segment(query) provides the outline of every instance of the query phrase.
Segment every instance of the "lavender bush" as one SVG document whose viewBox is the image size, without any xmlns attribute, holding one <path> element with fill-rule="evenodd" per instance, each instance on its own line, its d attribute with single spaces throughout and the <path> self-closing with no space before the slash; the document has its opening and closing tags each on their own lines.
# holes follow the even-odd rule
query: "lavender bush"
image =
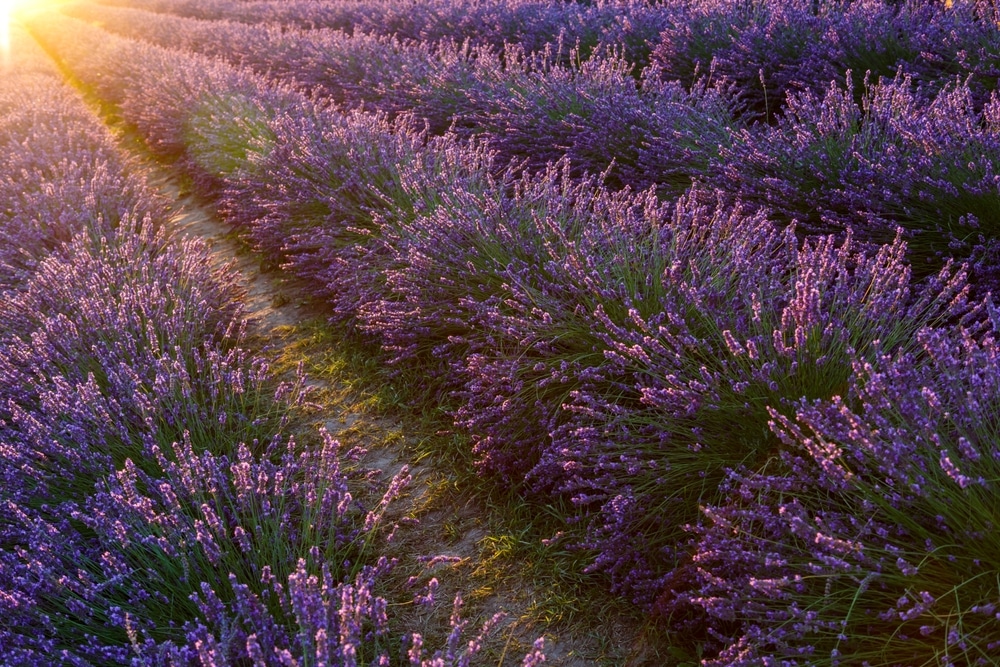
<svg viewBox="0 0 1000 667">
<path fill-rule="evenodd" d="M 392 124 L 383 117 L 357 114 L 341 119 L 337 126 L 325 121 L 326 116 L 287 118 L 276 128 L 280 148 L 229 185 L 222 203 L 230 219 L 248 226 L 250 237 L 268 254 L 285 260 L 289 269 L 310 281 L 313 294 L 329 304 L 331 316 L 343 321 L 356 321 L 365 304 L 381 297 L 387 253 L 393 251 L 382 238 L 386 231 L 419 215 L 430 215 L 455 187 L 476 191 L 488 187 L 494 167 L 490 154 L 480 149 L 460 146 L 454 136 L 430 137 L 407 116 Z"/>
<path fill-rule="evenodd" d="M 623 181 L 635 188 L 655 186 L 663 197 L 679 196 L 691 187 L 692 183 L 708 181 L 716 169 L 724 150 L 731 144 L 733 136 L 743 128 L 737 95 L 729 85 L 710 85 L 707 79 L 698 80 L 689 89 L 676 82 L 663 83 L 650 76 L 643 79 L 643 93 L 650 103 L 650 118 L 646 121 L 653 129 L 634 146 L 638 149 L 635 165 L 631 169 L 625 168 Z M 620 157 L 613 155 L 614 163 L 617 169 Z"/>
<path fill-rule="evenodd" d="M 642 598 L 671 566 L 683 541 L 682 526 L 697 517 L 697 505 L 711 497 L 727 466 L 764 459 L 776 444 L 767 434 L 768 406 L 783 411 L 796 398 L 838 395 L 848 380 L 850 358 L 872 354 L 880 344 L 888 349 L 911 345 L 913 333 L 923 324 L 975 313 L 965 302 L 964 272 L 942 274 L 928 291 L 912 286 L 903 243 L 899 240 L 873 254 L 855 249 L 849 239 L 839 246 L 830 236 L 798 245 L 791 229 L 780 231 L 764 218 L 694 201 L 680 204 L 669 225 L 651 225 L 651 237 L 635 246 L 657 248 L 637 275 L 623 281 L 637 291 L 631 293 L 612 290 L 621 280 L 600 280 L 590 327 L 600 341 L 606 362 L 589 370 L 565 407 L 573 415 L 552 433 L 552 442 L 529 477 L 544 486 L 552 483 L 592 515 L 588 545 L 598 552 L 597 567 L 613 572 L 617 585 Z"/>
<path fill-rule="evenodd" d="M 631 66 L 619 57 L 596 56 L 584 62 L 580 61 L 578 51 L 570 50 L 571 66 L 560 65 L 559 45 L 532 56 L 518 48 L 508 47 L 502 55 L 505 68 L 480 69 L 479 85 L 469 90 L 472 111 L 464 121 L 478 132 L 484 132 L 503 160 L 526 159 L 529 167 L 537 169 L 566 156 L 578 170 L 599 173 L 616 163 L 610 175 L 615 183 L 634 183 L 643 176 L 637 167 L 639 149 L 656 133 L 650 122 L 658 117 L 652 111 L 656 101 L 641 94 L 631 73 Z"/>
<path fill-rule="evenodd" d="M 708 665 L 758 664 L 764 657 L 816 664 L 949 664 L 988 665 L 1000 646 L 995 533 L 997 460 L 995 441 L 997 353 L 994 331 L 923 329 L 917 350 L 894 355 L 881 354 L 870 363 L 855 362 L 850 391 L 829 401 L 799 402 L 794 417 L 774 414 L 771 427 L 789 449 L 780 460 L 760 471 L 734 474 L 730 502 L 705 509 L 707 518 L 693 561 L 700 574 L 695 590 L 681 597 L 704 610 L 723 649 Z"/>
<path fill-rule="evenodd" d="M 457 422 L 471 435 L 480 465 L 516 483 L 529 468 L 547 438 L 547 422 L 555 416 L 567 390 L 557 378 L 569 378 L 588 356 L 599 355 L 581 314 L 586 308 L 586 290 L 565 281 L 564 253 L 576 244 L 594 244 L 615 219 L 605 211 L 631 210 L 632 204 L 627 195 L 616 198 L 586 182 L 573 183 L 564 165 L 533 176 L 514 177 L 510 174 L 482 189 L 462 188 L 443 194 L 441 204 L 403 224 L 385 229 L 382 236 L 387 245 L 384 292 L 361 311 L 363 329 L 377 335 L 398 360 L 434 369 L 440 385 L 455 392 Z"/>
<path fill-rule="evenodd" d="M 798 2 L 772 3 L 697 2 L 685 10 L 675 12 L 652 54 L 652 66 L 663 80 L 678 80 L 689 86 L 708 71 L 715 77 L 729 79 L 738 89 L 746 105 L 746 112 L 771 121 L 781 107 L 788 92 L 809 88 L 836 75 L 828 43 L 824 36 L 824 22 L 814 14 L 811 1 Z"/>
<path fill-rule="evenodd" d="M 998 196 L 994 161 L 997 130 L 995 97 L 980 113 L 974 106 L 970 89 L 964 83 L 947 86 L 927 104 L 915 96 L 908 76 L 873 84 L 866 82 L 862 103 L 855 102 L 851 79 L 844 88 L 833 84 L 822 97 L 807 93 L 790 97 L 788 110 L 775 127 L 743 129 L 734 135 L 732 144 L 722 148 L 718 174 L 708 180 L 726 186 L 743 201 L 765 208 L 781 219 L 799 221 L 805 231 L 815 233 L 852 227 L 861 241 L 879 243 L 890 241 L 897 225 L 906 228 L 918 271 L 937 265 L 948 256 L 976 257 L 983 280 L 991 278 L 995 240 L 991 224 L 996 219 Z"/>
</svg>

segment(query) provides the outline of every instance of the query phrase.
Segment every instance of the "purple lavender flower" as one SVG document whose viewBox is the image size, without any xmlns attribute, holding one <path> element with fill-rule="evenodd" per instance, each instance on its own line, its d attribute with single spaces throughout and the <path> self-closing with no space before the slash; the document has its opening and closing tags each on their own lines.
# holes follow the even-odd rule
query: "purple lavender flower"
<svg viewBox="0 0 1000 667">
<path fill-rule="evenodd" d="M 725 187 L 748 205 L 764 207 L 779 219 L 799 222 L 801 231 L 826 233 L 851 227 L 859 240 L 868 243 L 886 243 L 895 235 L 897 226 L 905 227 L 916 270 L 922 274 L 931 273 L 949 256 L 970 257 L 981 280 L 992 280 L 996 241 L 990 225 L 998 196 L 994 175 L 998 168 L 990 156 L 996 155 L 996 99 L 977 112 L 970 89 L 964 84 L 947 85 L 929 101 L 924 101 L 914 92 L 912 79 L 901 75 L 891 81 L 865 82 L 863 101 L 857 102 L 850 76 L 845 87 L 832 85 L 822 97 L 809 93 L 789 97 L 787 110 L 774 127 L 744 128 L 734 135 L 732 143 L 722 147 L 717 171 L 706 180 Z"/>
<path fill-rule="evenodd" d="M 811 1 L 779 3 L 694 3 L 692 9 L 677 12 L 652 54 L 653 65 L 663 80 L 678 80 L 688 86 L 693 85 L 700 74 L 711 71 L 712 75 L 731 80 L 737 87 L 749 113 L 769 121 L 774 119 L 789 92 L 811 88 L 836 76 L 829 40 L 825 39 L 826 25 L 822 18 L 814 14 Z"/>
<path fill-rule="evenodd" d="M 991 486 L 997 477 L 991 426 L 996 414 L 989 398 L 997 376 L 994 333 L 955 328 L 921 330 L 918 349 L 879 357 L 871 363 L 856 362 L 849 394 L 829 401 L 799 402 L 794 418 L 773 412 L 772 429 L 789 449 L 766 469 L 733 475 L 731 501 L 705 510 L 709 522 L 697 531 L 699 540 L 694 559 L 703 574 L 697 589 L 670 604 L 681 609 L 680 600 L 704 608 L 725 648 L 710 664 L 733 665 L 736 651 L 787 658 L 808 651 L 819 663 L 837 664 L 840 657 L 863 657 L 872 664 L 894 664 L 903 654 L 914 664 L 946 654 L 963 664 L 988 665 L 1000 632 L 990 601 L 996 598 L 995 586 L 984 582 L 997 572 L 992 526 Z M 765 597 L 753 582 L 761 575 L 787 581 Z M 725 598 L 729 610 L 724 617 L 704 602 L 710 598 Z M 971 402 L 968 387 L 979 388 Z"/>
</svg>

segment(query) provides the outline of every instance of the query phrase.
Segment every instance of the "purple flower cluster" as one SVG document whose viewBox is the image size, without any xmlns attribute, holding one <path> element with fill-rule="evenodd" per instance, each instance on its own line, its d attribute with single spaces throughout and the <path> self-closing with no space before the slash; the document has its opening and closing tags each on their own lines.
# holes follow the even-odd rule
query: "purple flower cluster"
<svg viewBox="0 0 1000 667">
<path fill-rule="evenodd" d="M 250 24 L 272 24 L 308 30 L 323 29 L 341 31 L 350 35 L 364 34 L 394 36 L 406 41 L 452 41 L 499 48 L 508 43 L 519 43 L 529 52 L 537 51 L 561 37 L 567 44 L 577 44 L 588 53 L 615 44 L 622 45 L 631 61 L 644 65 L 648 60 L 652 44 L 668 21 L 669 9 L 648 0 L 614 0 L 597 3 L 555 2 L 547 0 L 424 0 L 419 3 L 402 5 L 391 0 L 337 0 L 333 1 L 303 0 L 262 1 L 218 0 L 97 0 L 100 4 L 133 8 L 151 12 L 205 20 L 224 20 Z"/>
<path fill-rule="evenodd" d="M 832 79 L 842 83 L 846 71 L 853 71 L 859 79 L 870 71 L 873 83 L 881 77 L 892 77 L 901 70 L 930 92 L 956 77 L 969 81 L 980 101 L 997 86 L 1000 28 L 995 21 L 995 8 L 991 3 L 963 0 L 955 2 L 878 0 L 846 3 L 838 0 L 794 0 L 786 2 L 739 2 L 728 0 L 694 0 L 673 12 L 652 54 L 653 67 L 663 79 L 692 83 L 700 73 L 711 70 L 714 76 L 730 80 L 739 91 L 750 114 L 768 121 L 775 120 L 789 93 L 822 90 Z"/>
<path fill-rule="evenodd" d="M 641 73 L 623 32 L 589 57 L 580 42 L 562 33 L 550 43 L 508 42 L 474 45 L 452 32 L 449 41 L 413 40 L 394 35 L 319 30 L 289 31 L 272 25 L 200 20 L 93 4 L 77 4 L 66 9 L 70 15 L 100 23 L 104 29 L 167 47 L 192 50 L 250 68 L 269 79 L 289 83 L 345 107 L 381 111 L 393 117 L 406 111 L 427 122 L 432 135 L 453 129 L 462 136 L 484 136 L 502 163 L 528 158 L 526 165 L 537 169 L 567 156 L 578 172 L 600 173 L 609 170 L 608 185 L 628 185 L 639 189 L 658 183 L 673 194 L 682 191 L 705 172 L 727 137 L 727 128 L 735 123 L 729 96 L 701 81 L 686 87 L 651 79 L 641 86 L 636 78 Z M 655 10 L 640 3 L 631 3 L 615 21 L 631 23 Z M 580 19 L 573 23 L 600 25 L 604 19 Z"/>
<path fill-rule="evenodd" d="M 721 652 L 711 665 L 758 665 L 768 658 L 803 664 L 993 664 L 1000 645 L 997 584 L 996 489 L 1000 456 L 996 444 L 998 352 L 993 325 L 984 334 L 957 328 L 921 330 L 918 349 L 856 363 L 849 391 L 828 401 L 799 401 L 792 416 L 772 412 L 771 428 L 785 446 L 781 461 L 767 468 L 736 473 L 728 480 L 732 491 L 724 504 L 705 507 L 706 524 L 698 529 L 691 565 L 697 584 L 661 598 L 664 614 L 687 608 L 700 609 Z"/>
<path fill-rule="evenodd" d="M 850 76 L 845 86 L 832 85 L 822 96 L 808 92 L 788 97 L 788 108 L 774 126 L 742 129 L 721 152 L 719 171 L 708 180 L 725 186 L 743 202 L 764 208 L 780 219 L 799 221 L 805 232 L 826 232 L 853 228 L 860 241 L 883 243 L 892 238 L 898 225 L 906 228 L 917 269 L 926 272 L 920 265 L 955 255 L 973 258 L 979 278 L 995 285 L 996 232 L 991 228 L 1000 208 L 1000 187 L 998 183 L 1000 136 L 997 114 L 999 101 L 995 96 L 978 111 L 970 87 L 964 83 L 948 84 L 930 100 L 921 100 L 908 76 L 875 83 L 865 82 L 860 103 Z"/>
<path fill-rule="evenodd" d="M 120 38 L 66 17 L 50 16 L 32 28 L 162 153 L 177 156 L 264 254 L 304 279 L 335 317 L 380 343 L 388 363 L 421 373 L 421 394 L 445 408 L 470 439 L 480 466 L 527 493 L 560 495 L 575 506 L 575 546 L 586 548 L 618 592 L 655 611 L 665 627 L 698 641 L 708 664 L 987 664 L 999 647 L 996 542 L 996 313 L 986 292 L 996 254 L 998 102 L 989 80 L 996 26 L 984 3 L 795 2 L 773 3 L 693 0 L 662 11 L 670 18 L 651 66 L 638 80 L 621 54 L 517 46 L 430 46 L 356 33 L 336 36 L 338 48 L 402 55 L 387 66 L 404 80 L 417 70 L 445 78 L 421 90 L 448 113 L 423 113 L 431 102 L 346 111 L 267 76 L 199 55 Z M 346 627 L 329 624 L 333 594 L 320 560 L 307 561 L 277 578 L 289 596 L 295 582 L 309 581 L 309 604 L 288 598 L 258 577 L 191 593 L 203 619 L 211 608 L 308 607 L 306 653 L 346 661 L 324 642 Z M 241 612 L 165 638 L 178 650 L 243 651 L 255 661 L 267 631 Z M 178 532 L 198 548 L 206 571 L 225 561 L 219 531 L 253 530 L 198 496 Z M 144 508 L 166 502 L 155 485 L 175 486 L 169 460 L 132 494 Z M 241 20 L 262 21 L 278 3 L 198 3 Z M 376 605 L 357 612 L 359 634 L 383 638 Z M 359 605 L 366 573 L 354 568 L 340 591 Z M 396 85 L 372 68 L 350 80 L 379 83 L 373 100 Z M 135 6 L 190 14 L 194 3 L 153 0 Z M 403 649 L 413 665 L 427 658 L 416 638 Z M 348 4 L 312 3 L 317 19 Z M 357 2 L 358 13 L 383 5 Z M 127 632 L 154 638 L 147 626 Z"/>
</svg>

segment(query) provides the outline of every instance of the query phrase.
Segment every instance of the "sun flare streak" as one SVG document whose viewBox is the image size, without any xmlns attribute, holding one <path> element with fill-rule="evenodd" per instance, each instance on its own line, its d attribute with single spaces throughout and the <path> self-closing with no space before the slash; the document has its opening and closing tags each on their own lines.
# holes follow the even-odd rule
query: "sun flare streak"
<svg viewBox="0 0 1000 667">
<path fill-rule="evenodd" d="M 18 13 L 34 10 L 44 10 L 62 4 L 64 0 L 0 0 L 0 60 L 3 71 L 9 69 L 11 64 L 12 52 L 11 25 Z"/>
</svg>

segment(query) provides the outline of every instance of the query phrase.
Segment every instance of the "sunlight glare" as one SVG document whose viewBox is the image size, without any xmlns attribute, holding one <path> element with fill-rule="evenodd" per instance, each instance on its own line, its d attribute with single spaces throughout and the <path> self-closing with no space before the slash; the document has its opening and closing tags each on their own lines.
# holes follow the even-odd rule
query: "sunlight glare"
<svg viewBox="0 0 1000 667">
<path fill-rule="evenodd" d="M 41 9 L 47 6 L 60 4 L 66 0 L 0 0 L 0 58 L 2 58 L 2 68 L 5 70 L 9 68 L 11 59 L 11 35 L 10 26 L 15 13 L 20 10 Z"/>
<path fill-rule="evenodd" d="M 9 69 L 11 48 L 10 35 L 10 18 L 15 5 L 15 0 L 0 0 L 0 58 L 2 58 L 2 65 L 4 70 Z"/>
</svg>

